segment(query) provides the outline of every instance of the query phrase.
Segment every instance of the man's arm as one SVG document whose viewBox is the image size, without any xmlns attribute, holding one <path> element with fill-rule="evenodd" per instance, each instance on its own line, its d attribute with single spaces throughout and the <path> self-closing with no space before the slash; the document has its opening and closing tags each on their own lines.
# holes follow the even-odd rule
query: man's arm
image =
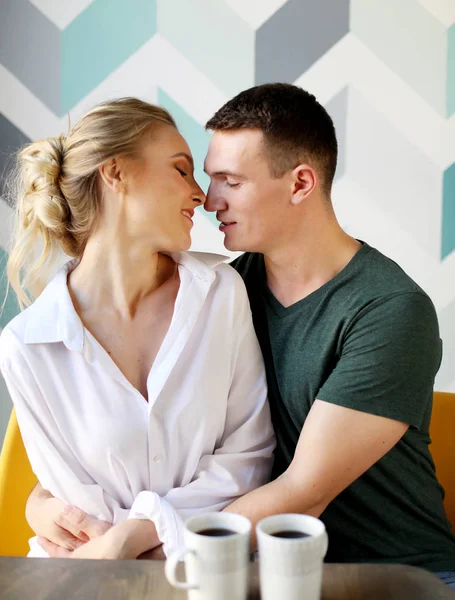
<svg viewBox="0 0 455 600">
<path fill-rule="evenodd" d="M 280 513 L 303 513 L 318 517 L 333 499 L 381 458 L 399 441 L 408 428 L 407 424 L 394 420 L 354 410 L 319 400 L 316 400 L 308 415 L 301 433 L 293 460 L 288 469 L 276 480 L 247 494 L 230 505 L 224 510 L 241 514 L 251 519 L 254 528 L 259 520 L 269 515 Z"/>
<path fill-rule="evenodd" d="M 400 440 L 410 426 L 419 428 L 432 396 L 434 380 L 441 358 L 441 345 L 435 309 L 428 297 L 418 291 L 396 295 L 373 302 L 351 324 L 343 342 L 341 355 L 334 369 L 321 388 L 303 425 L 292 463 L 281 477 L 241 498 L 225 509 L 243 514 L 255 522 L 271 514 L 294 512 L 319 516 L 331 501 L 379 460 Z"/>
</svg>

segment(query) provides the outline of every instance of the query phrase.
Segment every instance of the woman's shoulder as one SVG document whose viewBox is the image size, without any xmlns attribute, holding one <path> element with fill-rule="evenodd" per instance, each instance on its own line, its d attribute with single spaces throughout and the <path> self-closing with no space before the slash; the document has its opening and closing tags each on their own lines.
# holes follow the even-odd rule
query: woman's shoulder
<svg viewBox="0 0 455 600">
<path fill-rule="evenodd" d="M 197 261 L 201 265 L 215 273 L 216 278 L 220 287 L 225 288 L 233 289 L 243 292 L 245 288 L 242 278 L 239 274 L 228 262 L 231 258 L 228 256 L 219 254 L 204 252 L 192 252 L 185 252 L 185 256 L 191 260 Z"/>
<path fill-rule="evenodd" d="M 27 309 L 13 318 L 3 329 L 0 335 L 0 365 L 12 362 L 23 353 L 21 349 L 25 347 L 25 337 L 27 318 Z"/>
</svg>

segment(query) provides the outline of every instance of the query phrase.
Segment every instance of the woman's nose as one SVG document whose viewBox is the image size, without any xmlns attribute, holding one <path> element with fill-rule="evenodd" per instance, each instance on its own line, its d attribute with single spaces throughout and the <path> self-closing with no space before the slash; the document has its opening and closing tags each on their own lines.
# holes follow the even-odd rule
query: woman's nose
<svg viewBox="0 0 455 600">
<path fill-rule="evenodd" d="M 196 184 L 196 189 L 195 189 L 193 197 L 193 201 L 198 203 L 202 205 L 204 205 L 206 201 L 206 196 L 202 189 L 201 189 L 199 185 Z"/>
</svg>

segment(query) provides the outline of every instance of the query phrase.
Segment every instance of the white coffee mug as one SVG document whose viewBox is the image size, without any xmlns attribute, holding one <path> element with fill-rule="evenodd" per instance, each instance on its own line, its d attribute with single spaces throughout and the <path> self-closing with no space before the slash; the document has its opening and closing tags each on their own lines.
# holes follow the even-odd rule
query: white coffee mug
<svg viewBox="0 0 455 600">
<path fill-rule="evenodd" d="M 274 600 L 281 598 L 288 600 L 319 600 L 321 593 L 323 561 L 328 545 L 328 539 L 324 524 L 318 519 L 310 516 L 298 514 L 283 514 L 265 518 L 258 523 L 256 529 L 258 542 L 261 600 Z"/>
<path fill-rule="evenodd" d="M 184 540 L 185 546 L 174 551 L 166 560 L 165 573 L 169 583 L 179 589 L 188 590 L 188 600 L 246 600 L 248 589 L 248 571 L 251 531 L 251 522 L 246 518 L 237 514 L 224 512 L 225 513 L 207 513 L 194 516 L 185 521 Z M 176 575 L 177 563 L 183 559 L 185 563 L 186 581 L 178 581 Z"/>
</svg>

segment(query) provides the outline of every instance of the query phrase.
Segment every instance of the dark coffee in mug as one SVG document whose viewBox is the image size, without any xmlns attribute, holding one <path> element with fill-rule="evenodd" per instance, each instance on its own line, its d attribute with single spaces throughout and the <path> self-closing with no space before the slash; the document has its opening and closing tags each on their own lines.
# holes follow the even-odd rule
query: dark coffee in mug
<svg viewBox="0 0 455 600">
<path fill-rule="evenodd" d="M 282 538 L 287 539 L 296 539 L 301 538 L 310 537 L 310 534 L 305 533 L 305 532 L 293 530 L 283 530 L 270 534 L 274 537 Z"/>
<path fill-rule="evenodd" d="M 208 528 L 196 532 L 200 535 L 208 536 L 213 537 L 221 537 L 233 535 L 237 533 L 237 532 L 229 529 L 223 528 Z"/>
</svg>

